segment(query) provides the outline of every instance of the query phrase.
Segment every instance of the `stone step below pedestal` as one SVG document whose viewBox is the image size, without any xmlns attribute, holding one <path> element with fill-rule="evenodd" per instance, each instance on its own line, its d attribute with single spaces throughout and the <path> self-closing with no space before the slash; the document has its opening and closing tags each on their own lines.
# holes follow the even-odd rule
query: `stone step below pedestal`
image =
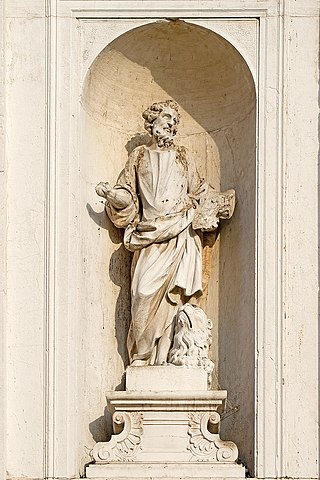
<svg viewBox="0 0 320 480">
<path fill-rule="evenodd" d="M 238 480 L 245 477 L 245 470 L 243 466 L 236 464 L 231 465 L 222 463 L 218 465 L 213 465 L 206 462 L 170 463 L 150 463 L 136 462 L 124 464 L 122 463 L 117 463 L 105 465 L 99 465 L 95 464 L 91 465 L 87 468 L 87 478 L 96 480 L 100 479 L 109 480 L 129 480 L 133 479 L 138 480 L 190 480 L 207 480 L 209 479 L 220 480 L 224 479 L 229 480 Z"/>
</svg>

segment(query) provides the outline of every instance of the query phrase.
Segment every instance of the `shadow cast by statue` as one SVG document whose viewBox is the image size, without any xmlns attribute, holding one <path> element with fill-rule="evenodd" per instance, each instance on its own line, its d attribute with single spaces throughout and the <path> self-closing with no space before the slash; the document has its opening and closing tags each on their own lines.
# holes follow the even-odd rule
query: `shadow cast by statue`
<svg viewBox="0 0 320 480">
<path fill-rule="evenodd" d="M 111 281 L 116 285 L 120 287 L 120 291 L 116 301 L 115 312 L 115 334 L 117 341 L 117 349 L 122 359 L 125 368 L 129 364 L 129 360 L 126 343 L 123 339 L 127 339 L 131 316 L 130 312 L 131 310 L 130 283 L 128 279 L 131 275 L 131 267 L 132 255 L 122 244 L 111 256 L 109 266 L 109 273 Z M 121 383 L 124 389 L 124 381 L 123 378 Z"/>
<path fill-rule="evenodd" d="M 113 244 L 120 244 L 122 241 L 122 232 L 113 225 L 106 213 L 104 209 L 102 212 L 97 212 L 93 210 L 93 209 L 89 203 L 87 203 L 86 206 L 87 211 L 91 219 L 101 228 L 108 231 L 109 237 Z M 105 201 L 100 201 L 100 203 L 104 205 Z"/>
<path fill-rule="evenodd" d="M 117 341 L 117 349 L 125 368 L 129 362 L 126 345 L 123 339 L 127 337 L 130 321 L 130 289 L 128 280 L 131 274 L 131 266 L 132 254 L 126 250 L 122 243 L 123 234 L 123 230 L 115 227 L 107 216 L 105 211 L 100 212 L 96 212 L 92 209 L 91 205 L 87 204 L 86 208 L 91 219 L 100 227 L 108 231 L 109 237 L 112 243 L 117 245 L 121 244 L 119 248 L 112 253 L 109 263 L 109 273 L 111 281 L 116 285 L 120 287 L 120 291 L 116 301 L 115 312 L 114 316 L 115 334 Z M 124 389 L 124 379 L 120 384 L 119 388 Z"/>
<path fill-rule="evenodd" d="M 89 423 L 89 430 L 95 442 L 108 441 L 113 433 L 112 428 L 112 416 L 105 406 L 104 414 L 96 419 Z"/>
<path fill-rule="evenodd" d="M 138 133 L 131 137 L 131 139 L 126 143 L 125 147 L 128 153 L 128 155 L 136 148 L 143 145 L 147 145 L 150 141 L 151 140 L 151 136 L 145 132 L 141 133 Z"/>
<path fill-rule="evenodd" d="M 112 415 L 109 410 L 107 405 L 104 410 L 104 415 L 99 417 L 91 422 L 89 424 L 89 430 L 95 442 L 102 442 L 109 441 L 114 432 L 113 429 L 113 424 Z M 122 376 L 121 381 L 114 389 L 116 391 L 125 391 L 125 371 Z"/>
</svg>

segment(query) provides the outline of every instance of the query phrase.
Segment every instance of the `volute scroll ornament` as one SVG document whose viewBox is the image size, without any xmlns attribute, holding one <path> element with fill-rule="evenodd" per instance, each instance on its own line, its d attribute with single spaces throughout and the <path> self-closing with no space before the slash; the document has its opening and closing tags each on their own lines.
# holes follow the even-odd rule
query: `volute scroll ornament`
<svg viewBox="0 0 320 480">
<path fill-rule="evenodd" d="M 91 453 L 93 459 L 97 463 L 121 462 L 125 461 L 129 462 L 134 461 L 140 448 L 141 438 L 143 432 L 142 423 L 142 412 L 115 412 L 113 415 L 113 428 L 116 434 L 112 436 L 109 442 L 101 442 L 97 443 Z"/>
<path fill-rule="evenodd" d="M 238 455 L 238 448 L 233 442 L 220 440 L 219 430 L 220 416 L 217 412 L 189 412 L 189 427 L 188 431 L 189 437 L 189 444 L 188 448 L 192 454 L 192 461 L 226 462 L 236 462 Z"/>
</svg>

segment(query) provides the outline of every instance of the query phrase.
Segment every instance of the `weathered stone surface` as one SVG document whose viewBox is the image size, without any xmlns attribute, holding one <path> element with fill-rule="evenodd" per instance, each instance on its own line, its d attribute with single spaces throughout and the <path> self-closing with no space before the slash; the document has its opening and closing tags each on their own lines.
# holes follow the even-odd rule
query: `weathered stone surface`
<svg viewBox="0 0 320 480">
<path fill-rule="evenodd" d="M 215 231 L 221 219 L 230 219 L 233 214 L 235 205 L 235 190 L 223 194 L 215 192 L 199 174 L 194 159 L 184 146 L 175 146 L 174 141 L 180 120 L 179 105 L 171 99 L 154 103 L 143 112 L 145 130 L 151 135 L 148 143 L 133 150 L 113 189 L 108 182 L 100 182 L 96 187 L 96 193 L 106 199 L 106 212 L 116 227 L 124 229 L 124 246 L 128 250 L 135 253 L 132 266 L 131 299 L 131 321 L 127 341 L 129 357 L 132 365 L 162 365 L 168 362 L 177 365 L 200 366 L 211 374 L 213 363 L 209 360 L 208 353 L 211 342 L 211 321 L 207 322 L 205 313 L 197 306 L 186 302 L 191 299 L 197 304 L 203 293 L 202 272 L 202 244 L 199 232 Z M 168 355 L 174 337 L 173 350 Z"/>
<path fill-rule="evenodd" d="M 169 364 L 165 366 L 152 366 L 128 367 L 126 371 L 126 390 L 129 391 L 142 391 L 140 392 L 151 391 L 157 392 L 164 391 L 203 391 L 207 389 L 207 379 L 208 375 L 204 369 L 200 367 L 194 367 L 188 368 L 181 366 L 174 366 Z"/>
<path fill-rule="evenodd" d="M 160 477 L 167 476 L 178 479 L 188 475 L 202 476 L 206 478 L 225 477 L 245 478 L 245 468 L 237 463 L 238 455 L 238 448 L 233 442 L 220 440 L 220 415 L 225 411 L 226 391 L 162 391 L 160 386 L 157 392 L 142 391 L 110 392 L 107 396 L 109 407 L 113 412 L 114 434 L 109 442 L 98 442 L 91 453 L 95 463 L 88 466 L 86 471 L 87 477 L 108 477 L 130 475 L 140 477 L 147 471 L 150 476 Z M 130 367 L 142 372 L 147 367 Z M 149 367 L 149 374 L 152 369 L 161 367 Z"/>
<path fill-rule="evenodd" d="M 1 49 L 0 122 L 0 142 L 5 146 L 0 168 L 0 280 L 1 356 L 0 427 L 1 437 L 0 462 L 3 479 L 79 478 L 95 443 L 109 436 L 110 417 L 104 418 L 105 391 L 124 388 L 122 376 L 128 364 L 126 348 L 118 339 L 126 337 L 130 318 L 130 254 L 121 246 L 122 236 L 107 219 L 93 187 L 101 177 L 114 183 L 130 152 L 144 137 L 140 111 L 158 98 L 174 98 L 181 106 L 182 118 L 178 142 L 195 153 L 198 170 L 218 191 L 236 187 L 238 206 L 230 224 L 226 223 L 212 249 L 212 238 L 207 234 L 203 258 L 203 278 L 207 305 L 201 305 L 213 321 L 213 343 L 211 353 L 219 383 L 228 390 L 228 400 L 240 410 L 222 421 L 223 437 L 236 441 L 243 461 L 258 478 L 319 478 L 318 359 L 318 190 L 319 0 L 308 0 L 152 1 L 118 1 L 6 0 L 1 11 Z M 181 21 L 167 21 L 167 17 L 180 17 Z"/>
</svg>

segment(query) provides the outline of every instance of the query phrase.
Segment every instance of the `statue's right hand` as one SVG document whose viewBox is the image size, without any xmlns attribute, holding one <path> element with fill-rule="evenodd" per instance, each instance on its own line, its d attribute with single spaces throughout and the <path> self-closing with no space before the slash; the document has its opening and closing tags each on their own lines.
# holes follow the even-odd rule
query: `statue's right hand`
<svg viewBox="0 0 320 480">
<path fill-rule="evenodd" d="M 97 194 L 100 196 L 104 198 L 108 198 L 108 194 L 112 189 L 108 182 L 100 182 L 95 188 Z"/>
<path fill-rule="evenodd" d="M 126 189 L 120 188 L 112 188 L 108 182 L 100 182 L 96 187 L 96 193 L 100 196 L 104 198 L 114 207 L 120 209 L 126 208 L 128 206 L 132 203 L 132 197 L 130 193 Z"/>
</svg>

